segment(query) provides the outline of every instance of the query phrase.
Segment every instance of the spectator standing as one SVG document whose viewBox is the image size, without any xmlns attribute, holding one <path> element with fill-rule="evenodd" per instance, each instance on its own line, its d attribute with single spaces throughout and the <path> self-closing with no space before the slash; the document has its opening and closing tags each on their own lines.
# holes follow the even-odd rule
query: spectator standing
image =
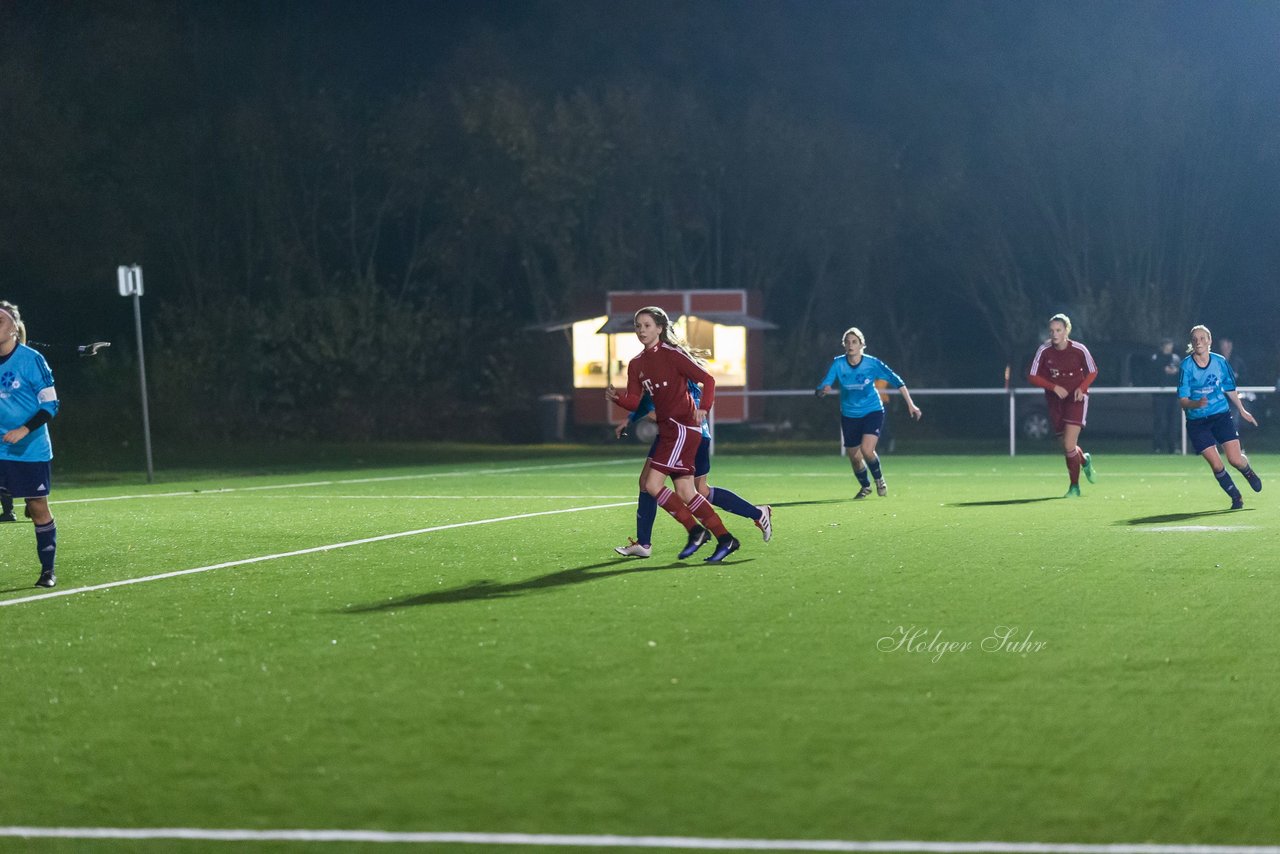
<svg viewBox="0 0 1280 854">
<path fill-rule="evenodd" d="M 1153 426 L 1152 431 L 1153 453 L 1175 453 L 1180 439 L 1181 423 L 1181 408 L 1175 391 L 1181 375 L 1181 358 L 1174 350 L 1174 341 L 1170 338 L 1164 338 L 1159 348 L 1151 355 L 1148 367 L 1148 381 L 1151 386 L 1166 388 L 1165 392 L 1153 394 L 1152 399 Z"/>
<path fill-rule="evenodd" d="M 1247 382 L 1244 363 L 1242 358 L 1234 352 L 1234 341 L 1228 337 L 1224 337 L 1218 340 L 1218 352 L 1232 369 L 1238 386 Z"/>
</svg>

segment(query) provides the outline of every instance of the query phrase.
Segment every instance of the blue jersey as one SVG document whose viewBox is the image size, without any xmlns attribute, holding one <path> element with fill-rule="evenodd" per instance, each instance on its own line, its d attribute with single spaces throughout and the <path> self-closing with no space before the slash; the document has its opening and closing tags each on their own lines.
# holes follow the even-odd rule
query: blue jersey
<svg viewBox="0 0 1280 854">
<path fill-rule="evenodd" d="M 629 423 L 634 424 L 646 416 L 649 412 L 654 410 L 653 400 L 649 393 L 645 391 L 636 409 L 628 418 Z M 686 380 L 688 389 L 693 401 L 695 410 L 700 407 L 702 391 L 699 385 L 691 380 Z M 705 439 L 710 439 L 710 430 L 708 425 L 705 421 L 702 425 L 702 434 Z"/>
<path fill-rule="evenodd" d="M 52 416 L 58 412 L 59 405 L 51 371 L 43 356 L 25 345 L 19 344 L 7 357 L 0 357 L 0 435 L 24 425 L 42 408 Z M 53 457 L 47 423 L 42 425 L 15 444 L 0 443 L 0 459 L 27 462 L 47 462 Z"/>
<path fill-rule="evenodd" d="M 864 354 L 856 367 L 851 365 L 845 355 L 837 356 L 818 388 L 830 385 L 839 386 L 842 416 L 854 418 L 861 417 L 877 411 L 883 411 L 884 407 L 875 385 L 877 379 L 886 380 L 893 388 L 901 388 L 905 383 L 892 369 L 876 357 Z"/>
<path fill-rule="evenodd" d="M 1225 393 L 1236 390 L 1237 386 L 1234 372 L 1225 358 L 1218 354 L 1210 352 L 1208 365 L 1203 368 L 1197 365 L 1192 355 L 1186 356 L 1181 363 L 1180 380 L 1177 393 L 1179 397 L 1193 400 L 1206 399 L 1208 404 L 1202 408 L 1185 410 L 1186 418 L 1190 420 L 1202 419 L 1229 411 L 1229 402 Z"/>
</svg>

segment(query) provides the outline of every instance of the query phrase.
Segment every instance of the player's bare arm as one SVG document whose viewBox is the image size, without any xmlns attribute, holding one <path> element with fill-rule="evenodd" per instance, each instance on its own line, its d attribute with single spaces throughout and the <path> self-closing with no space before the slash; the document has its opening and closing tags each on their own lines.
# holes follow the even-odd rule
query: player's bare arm
<svg viewBox="0 0 1280 854">
<path fill-rule="evenodd" d="M 1234 390 L 1225 393 L 1234 405 L 1242 418 L 1254 426 L 1258 426 L 1257 420 L 1244 406 L 1239 396 L 1238 391 Z"/>
<path fill-rule="evenodd" d="M 911 417 L 915 420 L 920 420 L 922 417 L 922 411 L 919 407 L 915 405 L 906 386 L 904 385 L 898 389 L 903 398 Z"/>
</svg>

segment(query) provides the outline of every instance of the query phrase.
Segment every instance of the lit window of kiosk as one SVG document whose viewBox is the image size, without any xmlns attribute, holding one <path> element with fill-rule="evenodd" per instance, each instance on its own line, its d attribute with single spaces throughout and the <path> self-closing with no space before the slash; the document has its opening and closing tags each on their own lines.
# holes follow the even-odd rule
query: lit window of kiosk
<svg viewBox="0 0 1280 854">
<path fill-rule="evenodd" d="M 624 413 L 604 399 L 602 391 L 609 384 L 626 386 L 628 362 L 641 350 L 634 332 L 634 312 L 643 307 L 655 305 L 667 311 L 675 330 L 694 348 L 705 352 L 708 368 L 721 392 L 763 388 L 763 330 L 776 328 L 751 311 L 752 294 L 744 290 L 696 290 L 686 291 L 609 292 L 599 315 L 572 321 L 573 422 L 580 425 L 617 423 Z M 736 423 L 751 420 L 750 403 L 746 396 L 729 395 L 717 398 L 714 416 L 719 423 Z"/>
</svg>

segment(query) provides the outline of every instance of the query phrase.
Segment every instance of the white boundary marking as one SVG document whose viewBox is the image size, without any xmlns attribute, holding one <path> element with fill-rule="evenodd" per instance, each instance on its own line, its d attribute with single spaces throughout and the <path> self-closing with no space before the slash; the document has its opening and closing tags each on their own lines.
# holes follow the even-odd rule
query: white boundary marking
<svg viewBox="0 0 1280 854">
<path fill-rule="evenodd" d="M 879 852 L 936 852 L 940 854 L 1107 854 L 1280 854 L 1280 845 L 1250 845 L 1119 843 L 1098 844 L 1018 842 L 788 840 L 647 836 L 451 832 L 398 832 L 363 830 L 269 830 L 173 828 L 77 828 L 0 826 L 0 837 L 33 838 L 150 840 L 163 839 L 266 842 L 270 841 L 455 844 L 716 850 Z"/>
<path fill-rule="evenodd" d="M 532 472 L 550 472 L 557 475 L 573 476 L 566 472 L 553 471 L 560 469 L 634 464 L 635 460 L 625 459 L 493 469 L 463 470 L 390 476 L 341 479 L 236 487 L 197 489 L 170 492 L 140 493 L 69 499 L 50 499 L 50 505 L 62 505 L 144 499 L 210 496 L 233 493 L 280 490 L 365 483 L 380 483 L 421 479 Z M 1043 479 L 1047 476 L 1041 471 L 1014 472 L 993 471 L 968 473 L 932 472 L 901 472 L 894 476 L 902 478 L 950 478 L 1015 477 Z M 744 478 L 787 478 L 846 479 L 850 477 L 847 471 L 836 470 L 820 472 L 788 472 L 784 473 L 744 472 L 736 476 Z M 1155 477 L 1183 478 L 1185 474 L 1178 472 L 1149 472 L 1118 475 L 1127 479 Z M 634 476 L 630 473 L 610 473 L 611 477 Z M 447 496 L 461 498 L 482 496 Z"/>
<path fill-rule="evenodd" d="M 325 480 L 318 481 L 207 489 L 198 489 L 161 493 L 144 493 L 61 500 L 50 500 L 51 504 L 89 503 L 138 499 L 184 497 L 242 492 L 275 490 L 363 483 L 378 483 L 444 477 L 460 477 L 470 475 L 484 475 L 518 473 L 606 465 L 634 464 L 635 460 L 611 460 L 491 469 L 461 470 L 442 472 L 427 472 L 405 475 Z"/>
<path fill-rule="evenodd" d="M 1170 526 L 1139 528 L 1134 528 L 1135 532 L 1152 533 L 1193 533 L 1216 532 L 1234 532 L 1252 530 L 1256 530 L 1258 526 L 1234 525 L 1215 526 L 1205 525 L 1185 525 L 1183 526 Z"/>
<path fill-rule="evenodd" d="M 360 501 L 367 500 L 452 500 L 456 501 L 475 500 L 501 500 L 505 499 L 525 501 L 534 500 L 601 500 L 635 498 L 629 495 L 579 494 L 566 495 L 545 494 L 364 494 L 315 493 L 295 495 L 271 495 L 261 497 L 268 500 L 292 500 L 296 499 Z"/>
<path fill-rule="evenodd" d="M 529 518 L 594 510 L 631 506 L 633 501 L 543 511 L 440 525 L 313 547 L 282 553 L 271 554 L 181 570 L 81 587 L 73 588 L 0 601 L 1 607 L 142 583 L 303 555 L 331 551 L 344 548 L 446 530 Z"/>
</svg>

